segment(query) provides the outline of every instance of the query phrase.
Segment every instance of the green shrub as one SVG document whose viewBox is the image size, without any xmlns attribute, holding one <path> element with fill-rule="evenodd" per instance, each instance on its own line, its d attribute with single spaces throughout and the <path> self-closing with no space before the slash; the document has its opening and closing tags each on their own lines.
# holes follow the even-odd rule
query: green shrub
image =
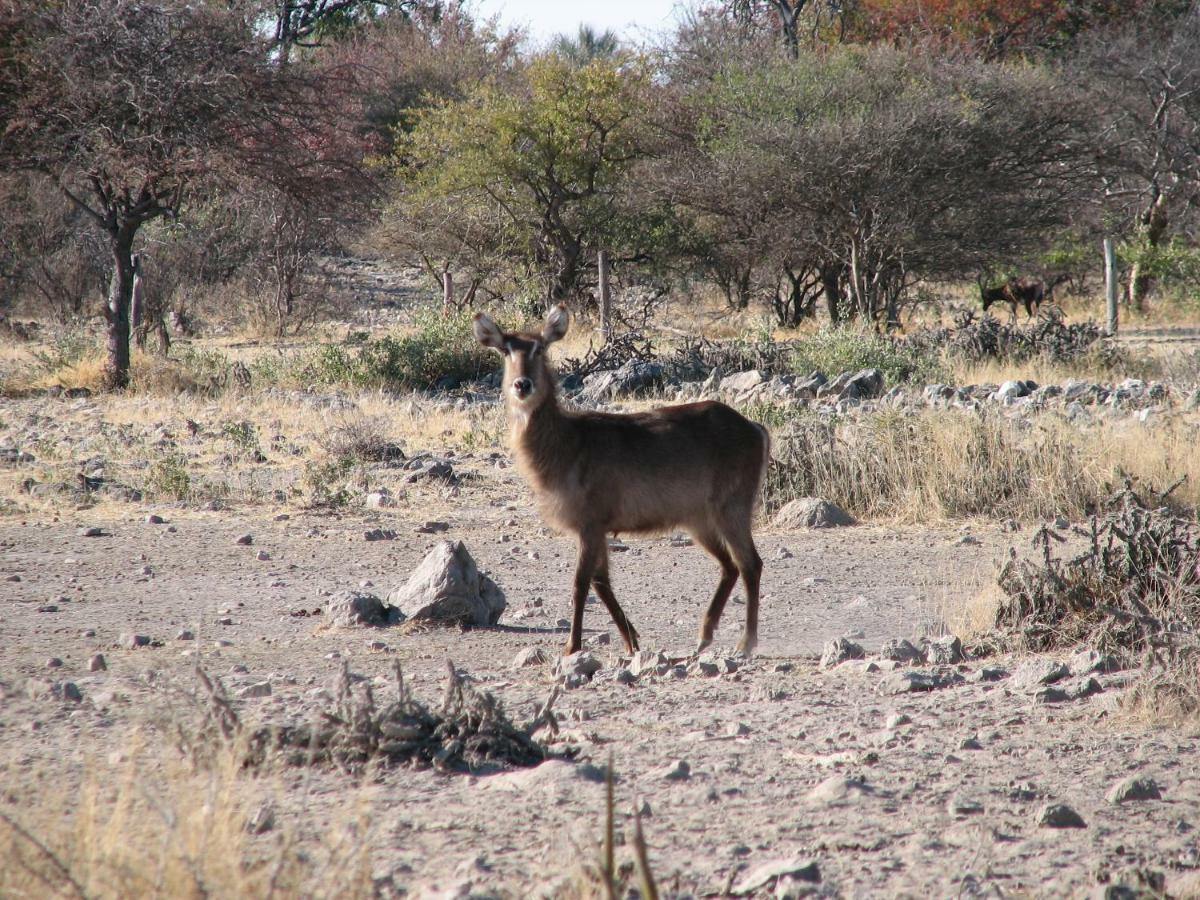
<svg viewBox="0 0 1200 900">
<path fill-rule="evenodd" d="M 238 452 L 243 455 L 252 456 L 261 452 L 257 427 L 249 421 L 236 422 L 232 421 L 227 421 L 221 424 L 222 435 L 232 443 Z"/>
<path fill-rule="evenodd" d="M 430 389 L 440 382 L 444 384 L 476 379 L 496 368 L 497 362 L 473 337 L 471 316 L 464 311 L 444 318 L 439 311 L 429 310 L 418 314 L 415 332 L 403 336 L 388 335 L 375 340 L 358 340 L 351 344 L 326 344 L 300 356 L 292 366 L 292 374 L 300 381 L 310 383 L 396 389 Z"/>
<path fill-rule="evenodd" d="M 181 501 L 189 499 L 192 492 L 192 485 L 187 458 L 181 454 L 173 454 L 152 462 L 147 472 L 144 488 L 146 494 L 157 499 Z"/>
<path fill-rule="evenodd" d="M 860 331 L 849 328 L 826 328 L 793 343 L 789 357 L 789 365 L 796 374 L 806 375 L 817 370 L 831 377 L 846 371 L 876 368 L 882 371 L 889 386 L 909 381 L 923 383 L 941 380 L 945 377 L 944 367 L 938 354 L 909 348 L 904 342 L 872 332 Z"/>
<path fill-rule="evenodd" d="M 98 346 L 93 333 L 81 324 L 57 332 L 44 350 L 34 351 L 33 356 L 40 368 L 47 373 L 53 373 L 78 363 L 85 357 L 96 351 Z"/>
</svg>

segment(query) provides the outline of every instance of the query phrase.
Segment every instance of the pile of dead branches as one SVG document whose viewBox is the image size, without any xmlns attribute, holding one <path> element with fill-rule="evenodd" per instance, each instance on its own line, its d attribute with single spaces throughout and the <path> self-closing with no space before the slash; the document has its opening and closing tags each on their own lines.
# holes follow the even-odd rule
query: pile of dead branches
<svg viewBox="0 0 1200 900">
<path fill-rule="evenodd" d="M 381 705 L 367 680 L 355 678 L 344 665 L 328 705 L 312 724 L 276 725 L 248 728 L 243 724 L 220 681 L 197 670 L 205 693 L 203 722 L 197 731 L 183 736 L 182 747 L 195 755 L 199 749 L 223 744 L 244 747 L 244 765 L 249 768 L 261 768 L 280 758 L 288 765 L 330 766 L 358 775 L 370 765 L 432 767 L 449 773 L 534 766 L 546 759 L 549 752 L 532 737 L 543 726 L 557 732 L 557 724 L 551 709 L 554 693 L 528 727 L 521 729 L 512 724 L 495 696 L 477 689 L 450 663 L 445 693 L 440 710 L 432 710 L 408 694 L 398 662 L 395 667 L 397 700 Z"/>
</svg>

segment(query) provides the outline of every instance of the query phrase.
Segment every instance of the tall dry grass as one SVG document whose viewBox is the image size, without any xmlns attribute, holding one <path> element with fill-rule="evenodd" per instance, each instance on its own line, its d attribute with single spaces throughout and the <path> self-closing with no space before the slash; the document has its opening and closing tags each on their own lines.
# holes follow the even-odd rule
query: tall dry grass
<svg viewBox="0 0 1200 900">
<path fill-rule="evenodd" d="M 768 510 L 801 496 L 818 496 L 835 502 L 859 518 L 908 524 L 977 517 L 1029 520 L 1060 516 L 1079 519 L 1094 510 L 1127 476 L 1162 489 L 1182 478 L 1188 479 L 1172 496 L 1175 502 L 1192 508 L 1200 504 L 1200 455 L 1194 452 L 1200 431 L 1196 420 L 1168 419 L 1152 425 L 1130 420 L 1098 420 L 1082 427 L 1055 415 L 1010 419 L 998 413 L 951 410 L 891 410 L 839 420 L 825 419 L 806 411 L 756 411 L 773 429 L 774 462 L 768 474 L 766 492 Z"/>
<path fill-rule="evenodd" d="M 153 750 L 143 742 L 116 766 L 92 759 L 86 781 L 79 790 L 45 788 L 59 779 L 46 779 L 29 802 L 0 807 L 0 896 L 15 898 L 110 898 L 307 897 L 365 898 L 374 896 L 363 823 L 348 817 L 317 840 L 305 839 L 301 853 L 298 832 L 284 821 L 265 834 L 254 834 L 249 824 L 273 786 L 267 779 L 252 779 L 242 769 L 240 755 L 227 748 L 208 769 L 197 771 L 166 751 Z"/>
</svg>

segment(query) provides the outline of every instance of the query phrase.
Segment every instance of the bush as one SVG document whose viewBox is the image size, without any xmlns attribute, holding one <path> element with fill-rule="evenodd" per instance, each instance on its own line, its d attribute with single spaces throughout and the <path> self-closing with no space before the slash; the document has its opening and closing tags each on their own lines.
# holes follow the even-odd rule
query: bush
<svg viewBox="0 0 1200 900">
<path fill-rule="evenodd" d="M 1125 490 L 1110 501 L 1105 515 L 1093 515 L 1088 529 L 1078 531 L 1089 539 L 1085 551 L 1066 561 L 1054 555 L 1053 545 L 1066 539 L 1045 527 L 1033 537 L 1041 559 L 1019 560 L 1014 549 L 997 581 L 1005 596 L 997 612 L 996 629 L 1021 648 L 1042 651 L 1084 643 L 1101 650 L 1140 652 L 1156 648 L 1174 649 L 1183 638 L 1194 642 L 1200 622 L 1200 528 L 1194 518 L 1183 518 L 1161 504 L 1167 495 L 1158 496 L 1152 509 L 1127 483 Z"/>
<path fill-rule="evenodd" d="M 187 458 L 180 454 L 174 454 L 155 461 L 148 469 L 144 486 L 145 493 L 152 498 L 177 501 L 188 500 L 192 493 L 192 485 Z"/>
<path fill-rule="evenodd" d="M 874 368 L 881 369 L 889 386 L 911 381 L 922 383 L 937 381 L 945 375 L 937 352 L 931 352 L 931 348 L 911 346 L 906 342 L 872 332 L 858 331 L 846 328 L 826 328 L 793 344 L 790 353 L 789 363 L 793 372 L 806 375 L 814 371 L 820 371 L 832 377 L 842 372 Z"/>
<path fill-rule="evenodd" d="M 1092 321 L 1067 324 L 1059 310 L 1049 308 L 1035 323 L 1024 326 L 1003 322 L 989 315 L 967 310 L 957 315 L 953 327 L 928 329 L 916 333 L 903 342 L 908 352 L 918 357 L 928 357 L 937 354 L 969 362 L 999 361 L 1024 362 L 1038 359 L 1057 364 L 1091 362 L 1101 369 L 1116 369 L 1129 363 L 1128 353 L 1109 341 L 1100 325 Z"/>
<path fill-rule="evenodd" d="M 394 389 L 429 389 L 435 386 L 449 387 L 475 379 L 496 369 L 496 358 L 479 345 L 472 333 L 472 319 L 465 311 L 445 318 L 438 311 L 428 310 L 418 315 L 416 332 L 402 336 L 385 336 L 376 340 L 358 341 L 351 345 L 325 344 L 299 357 L 290 368 L 290 374 L 305 383 Z M 279 375 L 279 367 L 274 363 L 272 374 Z"/>
</svg>

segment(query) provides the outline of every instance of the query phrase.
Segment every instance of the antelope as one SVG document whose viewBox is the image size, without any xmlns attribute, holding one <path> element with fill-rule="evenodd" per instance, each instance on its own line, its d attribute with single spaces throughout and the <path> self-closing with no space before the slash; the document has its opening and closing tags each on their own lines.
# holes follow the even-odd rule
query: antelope
<svg viewBox="0 0 1200 900">
<path fill-rule="evenodd" d="M 769 458 L 769 435 L 765 428 L 719 402 L 707 401 L 624 415 L 562 408 L 557 399 L 555 378 L 547 360 L 547 348 L 568 333 L 569 313 L 562 304 L 549 311 L 541 332 L 505 333 L 484 313 L 474 315 L 474 334 L 479 342 L 504 356 L 503 392 L 510 422 L 510 442 L 518 467 L 535 492 L 542 516 L 552 525 L 575 536 L 578 544 L 571 625 L 564 656 L 580 650 L 585 599 L 591 586 L 606 607 L 630 654 L 638 650 L 638 635 L 615 598 L 610 581 L 608 534 L 657 533 L 674 528 L 684 528 L 721 566 L 721 577 L 700 626 L 697 653 L 709 645 L 739 574 L 746 590 L 746 624 L 737 650 L 749 656 L 756 644 L 762 562 L 752 538 L 752 517 Z"/>
<path fill-rule="evenodd" d="M 1030 319 L 1036 317 L 1040 306 L 1045 298 L 1047 291 L 1045 283 L 1038 279 L 1030 278 L 1011 278 L 998 287 L 985 288 L 981 279 L 979 283 L 983 310 L 986 312 L 992 304 L 1000 302 L 1009 304 L 1012 320 L 1016 321 L 1018 304 L 1023 305 Z"/>
</svg>

